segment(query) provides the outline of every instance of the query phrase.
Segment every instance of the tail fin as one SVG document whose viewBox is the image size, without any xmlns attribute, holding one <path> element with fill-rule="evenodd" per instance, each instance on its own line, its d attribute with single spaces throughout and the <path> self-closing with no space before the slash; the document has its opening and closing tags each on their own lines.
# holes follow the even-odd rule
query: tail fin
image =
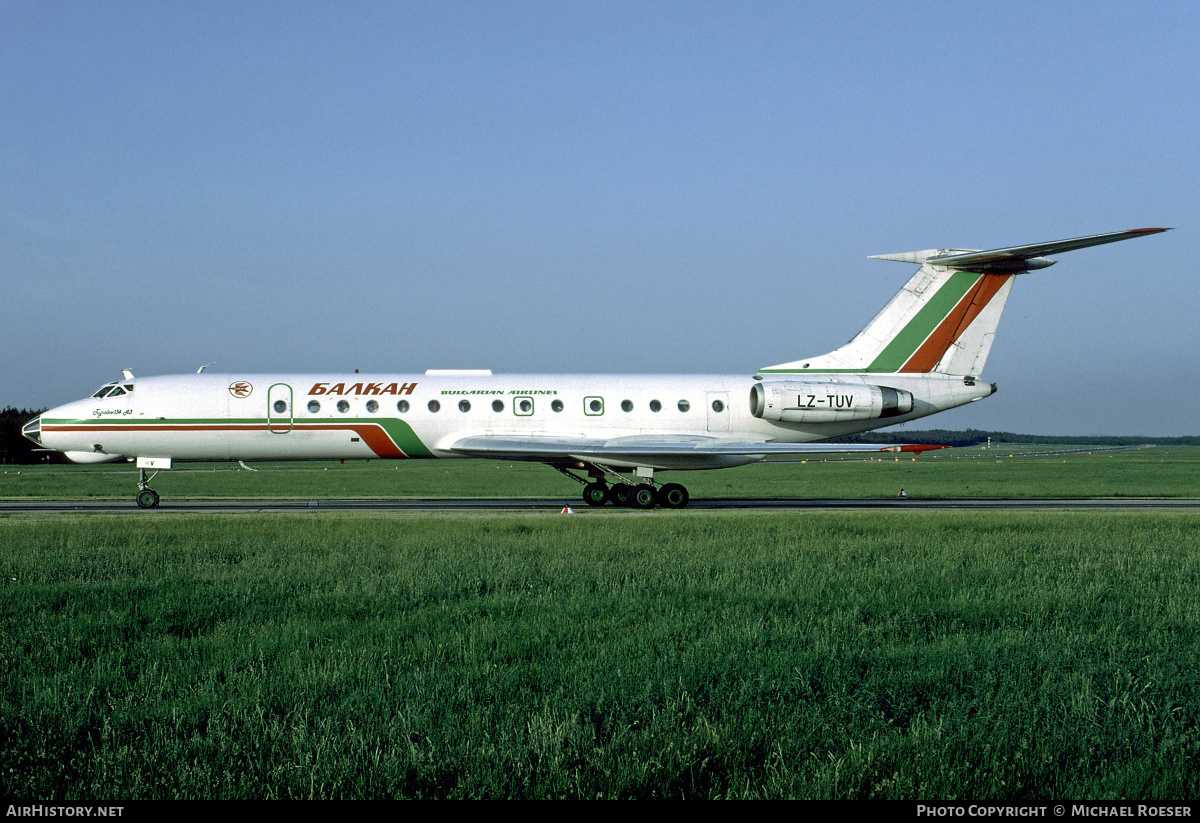
<svg viewBox="0 0 1200 823">
<path fill-rule="evenodd" d="M 830 372 L 910 373 L 931 372 L 975 377 L 982 371 L 1016 274 L 1053 265 L 1055 261 L 1042 256 L 1162 232 L 1168 229 L 1149 228 L 986 251 L 943 249 L 875 256 L 879 259 L 922 264 L 919 270 L 860 333 L 843 346 L 826 355 L 760 369 L 759 373 Z"/>
</svg>

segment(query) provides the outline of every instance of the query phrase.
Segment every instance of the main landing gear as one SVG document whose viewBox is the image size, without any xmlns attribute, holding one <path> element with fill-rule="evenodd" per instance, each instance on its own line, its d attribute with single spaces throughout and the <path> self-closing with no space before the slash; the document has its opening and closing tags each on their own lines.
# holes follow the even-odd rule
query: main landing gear
<svg viewBox="0 0 1200 823">
<path fill-rule="evenodd" d="M 158 506 L 160 502 L 160 496 L 156 491 L 149 487 L 148 482 L 159 472 L 156 472 L 148 478 L 145 469 L 139 469 L 139 479 L 138 486 L 139 490 L 135 498 L 138 506 L 142 508 L 153 508 Z"/>
<path fill-rule="evenodd" d="M 680 484 L 674 483 L 665 484 L 657 488 L 649 482 L 635 485 L 619 481 L 610 487 L 601 481 L 589 483 L 585 486 L 583 497 L 585 502 L 591 506 L 602 506 L 610 502 L 615 506 L 626 506 L 638 509 L 653 509 L 656 505 L 665 508 L 685 508 L 690 499 L 687 489 Z"/>
<path fill-rule="evenodd" d="M 615 506 L 626 506 L 638 509 L 648 510 L 658 506 L 676 509 L 687 507 L 690 497 L 687 490 L 682 484 L 672 483 L 655 486 L 647 469 L 636 477 L 643 482 L 635 484 L 628 482 L 625 477 L 606 467 L 591 465 L 587 467 L 592 478 L 590 483 L 561 467 L 563 473 L 584 484 L 583 499 L 588 506 L 599 507 L 611 502 Z M 615 482 L 610 486 L 605 481 L 605 475 L 611 475 Z"/>
</svg>

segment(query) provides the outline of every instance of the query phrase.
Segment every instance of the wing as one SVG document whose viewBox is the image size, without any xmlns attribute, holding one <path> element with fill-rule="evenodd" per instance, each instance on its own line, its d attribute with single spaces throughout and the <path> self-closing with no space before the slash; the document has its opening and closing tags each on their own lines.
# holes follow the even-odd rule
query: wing
<svg viewBox="0 0 1200 823">
<path fill-rule="evenodd" d="M 470 436 L 454 443 L 449 450 L 465 456 L 543 462 L 557 464 L 584 462 L 619 468 L 697 469 L 726 467 L 756 462 L 769 456 L 847 453 L 913 452 L 944 448 L 940 446 L 909 444 L 905 445 L 765 442 L 702 437 L 626 437 L 610 439 L 559 437 L 527 435 Z"/>
</svg>

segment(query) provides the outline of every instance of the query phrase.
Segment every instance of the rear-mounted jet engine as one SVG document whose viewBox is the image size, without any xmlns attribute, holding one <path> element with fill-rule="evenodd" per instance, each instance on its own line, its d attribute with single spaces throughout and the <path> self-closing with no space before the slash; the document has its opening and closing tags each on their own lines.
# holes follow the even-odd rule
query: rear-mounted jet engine
<svg viewBox="0 0 1200 823">
<path fill-rule="evenodd" d="M 750 396 L 750 408 L 754 417 L 774 421 L 801 423 L 820 423 L 893 417 L 909 413 L 913 408 L 913 395 L 907 391 L 882 386 L 847 383 L 817 383 L 765 382 L 753 384 Z"/>
</svg>

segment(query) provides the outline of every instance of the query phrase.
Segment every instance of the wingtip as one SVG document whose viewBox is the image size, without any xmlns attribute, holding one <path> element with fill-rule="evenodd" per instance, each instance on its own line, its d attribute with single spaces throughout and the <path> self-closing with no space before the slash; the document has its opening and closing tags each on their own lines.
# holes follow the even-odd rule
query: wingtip
<svg viewBox="0 0 1200 823">
<path fill-rule="evenodd" d="M 903 453 L 911 452 L 919 456 L 922 452 L 940 449 L 949 448 L 951 447 L 946 445 L 922 444 L 904 444 L 896 446 L 891 446 L 879 450 Z"/>
</svg>

